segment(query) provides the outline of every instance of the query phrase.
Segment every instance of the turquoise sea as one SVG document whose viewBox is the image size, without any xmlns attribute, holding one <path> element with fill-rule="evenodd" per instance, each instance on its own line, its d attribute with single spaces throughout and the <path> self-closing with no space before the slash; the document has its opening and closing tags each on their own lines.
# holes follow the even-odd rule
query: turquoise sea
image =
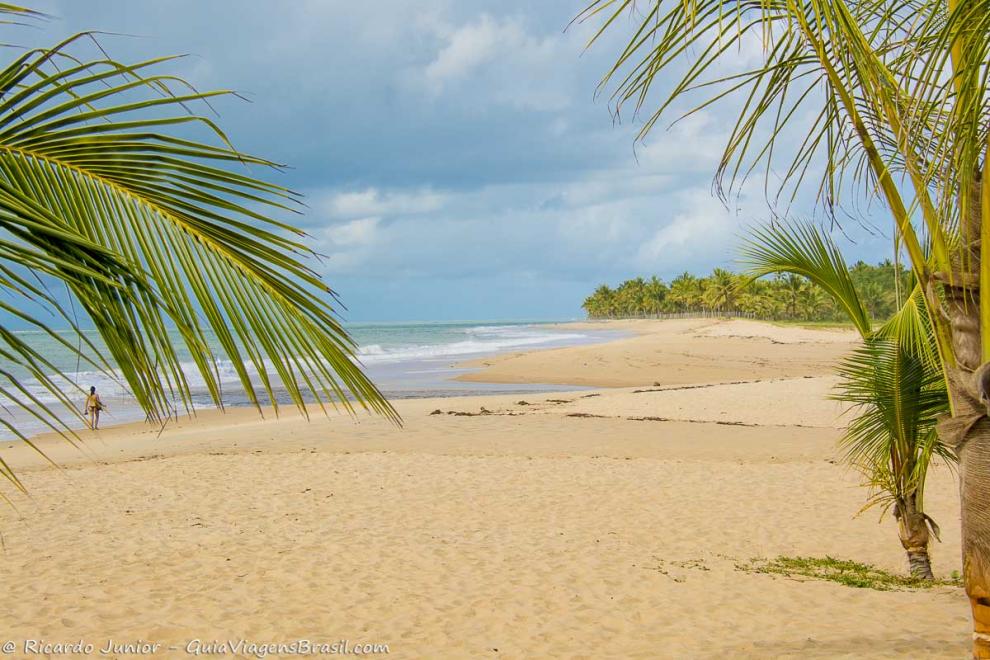
<svg viewBox="0 0 990 660">
<path fill-rule="evenodd" d="M 511 351 L 539 349 L 607 341 L 618 336 L 616 332 L 591 330 L 578 331 L 546 322 L 514 321 L 466 321 L 462 322 L 418 322 L 352 323 L 345 326 L 359 346 L 357 358 L 380 389 L 391 398 L 455 396 L 494 392 L 523 392 L 567 389 L 561 386 L 505 385 L 460 382 L 452 379 L 465 370 L 455 366 L 464 360 Z M 64 391 L 74 391 L 71 382 L 85 389 L 96 386 L 108 408 L 102 424 L 112 424 L 143 419 L 143 414 L 119 378 L 90 369 L 73 354 L 43 332 L 23 331 L 17 334 L 48 358 L 69 380 Z M 224 387 L 224 403 L 228 406 L 248 405 L 231 362 L 219 359 L 215 367 Z M 29 435 L 46 430 L 45 426 L 29 412 L 12 406 L 0 396 L 0 415 Z M 190 356 L 179 352 L 197 407 L 207 408 L 212 405 Z M 26 387 L 41 404 L 54 405 L 57 400 L 27 373 L 4 364 L 4 369 Z M 8 439 L 14 436 L 0 427 L 0 438 Z M 276 391 L 279 401 L 284 398 Z"/>
</svg>

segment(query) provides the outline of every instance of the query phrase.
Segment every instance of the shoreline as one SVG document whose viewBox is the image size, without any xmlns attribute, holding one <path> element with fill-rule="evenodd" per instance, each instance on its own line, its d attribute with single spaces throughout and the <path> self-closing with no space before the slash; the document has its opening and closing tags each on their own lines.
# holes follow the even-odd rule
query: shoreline
<svg viewBox="0 0 990 660">
<path fill-rule="evenodd" d="M 559 384 L 519 383 L 513 388 L 507 384 L 479 382 L 473 385 L 453 378 L 464 370 L 457 365 L 458 360 L 488 357 L 512 351 L 596 344 L 610 341 L 622 333 L 598 329 L 579 334 L 568 330 L 567 323 L 506 321 L 359 324 L 355 326 L 368 342 L 359 347 L 356 357 L 369 377 L 391 399 L 456 397 L 581 389 Z M 143 422 L 145 415 L 132 397 L 112 382 L 109 390 L 101 389 L 109 382 L 102 375 L 84 374 L 80 384 L 101 386 L 100 392 L 108 407 L 101 420 L 103 428 Z M 239 388 L 241 384 L 225 380 L 224 406 L 228 410 L 255 407 Z M 31 437 L 47 434 L 51 430 L 17 407 L 11 409 L 15 423 Z M 194 385 L 191 394 L 198 414 L 216 409 L 204 387 Z M 276 382 L 275 395 L 281 407 L 294 406 L 285 390 Z M 18 439 L 0 430 L 0 443 Z M 74 429 L 77 433 L 87 431 L 88 427 L 80 425 Z M 194 384 L 199 374 L 187 374 Z M 264 410 L 269 413 L 274 406 L 265 403 Z M 63 415 L 66 419 L 75 422 L 68 413 Z M 190 413 L 178 411 L 184 417 Z M 423 329 L 436 331 L 433 335 Z"/>
<path fill-rule="evenodd" d="M 723 358 L 736 355 L 740 348 L 752 358 L 753 343 L 776 346 L 788 344 L 806 349 L 808 344 L 826 342 L 828 357 L 838 356 L 832 345 L 844 346 L 858 337 L 852 331 L 806 329 L 783 333 L 766 323 L 723 319 L 701 318 L 656 321 L 650 319 L 578 321 L 554 323 L 562 331 L 600 329 L 630 334 L 592 343 L 498 353 L 451 364 L 450 371 L 471 370 L 446 380 L 495 385 L 529 385 L 548 389 L 480 392 L 442 396 L 409 396 L 391 399 L 399 407 L 419 411 L 423 408 L 440 408 L 488 402 L 503 403 L 528 398 L 644 387 L 675 388 L 684 385 L 744 385 L 811 375 L 829 376 L 832 372 L 828 362 L 799 363 L 796 376 L 789 368 L 782 371 L 749 369 L 742 380 L 735 371 L 726 378 L 722 370 L 698 369 L 687 371 L 675 360 L 667 377 L 656 378 L 652 367 L 655 360 L 681 355 L 686 345 L 696 353 L 690 356 L 710 361 L 715 354 Z M 96 434 L 85 428 L 76 430 L 84 444 L 89 439 L 102 443 L 124 437 L 159 439 L 162 429 L 172 436 L 205 426 L 239 426 L 302 419 L 302 413 L 291 404 L 281 404 L 277 413 L 272 405 L 262 406 L 260 414 L 254 406 L 234 405 L 222 410 L 211 407 L 178 416 L 160 427 L 138 419 L 105 425 Z M 33 435 L 32 442 L 62 466 L 90 460 L 58 434 L 50 432 Z M 306 405 L 311 424 L 341 420 L 358 423 L 369 414 L 357 405 L 353 417 L 344 408 L 327 405 L 325 413 L 317 404 Z M 589 365 L 583 361 L 590 353 L 596 364 L 625 362 L 625 369 L 615 369 L 620 374 L 587 376 L 579 372 Z M 0 440 L 0 460 L 12 450 L 19 455 L 24 448 L 19 440 Z M 34 468 L 51 466 L 33 450 L 20 459 Z M 642 360 L 630 365 L 633 355 Z M 709 339 L 719 340 L 713 347 Z M 671 345 L 672 338 L 681 342 Z"/>
<path fill-rule="evenodd" d="M 883 592 L 818 581 L 796 581 L 740 569 L 754 558 L 828 555 L 904 574 L 905 560 L 893 520 L 872 510 L 857 516 L 867 497 L 858 474 L 836 461 L 843 412 L 826 397 L 834 381 L 821 364 L 846 349 L 835 335 L 732 323 L 694 329 L 664 323 L 619 342 L 531 352 L 527 358 L 505 358 L 514 373 L 539 366 L 543 375 L 570 376 L 590 350 L 599 371 L 645 382 L 656 378 L 655 361 L 664 359 L 673 379 L 718 377 L 707 383 L 634 386 L 554 393 L 396 400 L 404 427 L 368 415 L 260 418 L 251 408 L 209 413 L 168 426 L 161 436 L 143 424 L 115 427 L 85 436 L 88 457 L 54 438 L 41 439 L 65 469 L 47 467 L 23 445 L 0 444 L 0 457 L 13 464 L 32 498 L 16 498 L 22 517 L 1 513 L 7 578 L 0 587 L 7 638 L 148 640 L 182 647 L 191 639 L 348 639 L 387 643 L 393 657 L 580 656 L 600 651 L 605 631 L 610 653 L 625 657 L 960 657 L 968 651 L 969 602 L 960 588 Z M 925 506 L 941 526 L 943 543 L 934 548 L 933 567 L 939 577 L 960 569 L 957 483 L 951 471 L 939 465 L 931 471 Z M 712 635 L 713 607 L 733 635 Z M 876 611 L 897 611 L 895 619 L 876 617 Z"/>
<path fill-rule="evenodd" d="M 751 379 L 831 374 L 833 364 L 841 352 L 859 340 L 853 330 L 791 327 L 746 320 L 702 318 L 698 319 L 589 321 L 566 324 L 573 329 L 608 328 L 635 334 L 631 336 L 592 346 L 512 352 L 463 362 L 459 366 L 478 370 L 455 377 L 465 382 L 533 383 L 551 373 L 550 384 L 611 387 L 659 386 L 732 382 L 743 372 Z"/>
<path fill-rule="evenodd" d="M 714 337 L 747 341 L 772 339 L 774 343 L 804 344 L 819 343 L 833 335 L 840 345 L 858 337 L 850 330 L 839 328 L 826 329 L 779 326 L 759 321 L 700 317 L 674 320 L 635 319 L 594 320 L 540 323 L 541 327 L 563 332 L 588 330 L 615 333 L 612 337 L 570 345 L 530 348 L 526 350 L 508 350 L 450 363 L 448 369 L 454 374 L 440 382 L 477 384 L 481 390 L 421 397 L 420 390 L 400 390 L 392 393 L 391 400 L 438 400 L 499 396 L 518 396 L 579 391 L 590 389 L 724 383 L 734 381 L 735 376 L 720 369 L 695 369 L 693 360 L 677 361 L 679 351 L 694 350 L 705 360 L 712 347 L 704 345 L 705 332 L 698 337 L 690 336 L 695 331 L 730 326 L 742 334 L 713 333 Z M 824 360 L 812 365 L 801 363 L 795 369 L 756 370 L 751 380 L 809 373 L 809 366 L 816 374 L 832 373 L 827 360 L 835 356 L 833 351 L 825 351 Z M 587 373 L 589 354 L 599 363 L 603 360 L 629 360 L 649 356 L 660 369 L 646 373 L 651 363 L 645 361 L 611 374 Z M 198 418 L 213 418 L 218 415 L 247 414 L 257 417 L 259 413 L 251 404 L 231 404 L 223 411 L 206 405 L 191 414 L 180 414 L 178 419 L 187 423 Z M 158 432 L 158 428 L 142 420 L 134 419 L 106 424 L 99 431 L 110 431 L 124 427 L 133 432 Z M 730 347 L 723 342 L 716 353 L 724 358 L 750 349 L 745 343 Z M 56 433 L 46 432 L 33 435 L 31 441 L 60 440 Z M 281 403 L 282 413 L 294 416 L 297 412 L 291 403 Z M 261 415 L 266 418 L 275 416 L 273 405 L 263 405 Z M 324 414 L 312 402 L 308 407 L 316 419 Z M 671 335 L 691 337 L 672 346 Z M 521 389 L 505 391 L 504 385 L 519 385 Z M 18 442 L 14 439 L 0 440 L 0 446 Z M 76 433 L 87 434 L 90 429 L 78 428 Z M 767 332 L 766 328 L 784 328 L 778 332 Z M 676 359 L 662 364 L 657 361 L 672 357 Z M 673 367 L 674 373 L 663 373 Z"/>
</svg>

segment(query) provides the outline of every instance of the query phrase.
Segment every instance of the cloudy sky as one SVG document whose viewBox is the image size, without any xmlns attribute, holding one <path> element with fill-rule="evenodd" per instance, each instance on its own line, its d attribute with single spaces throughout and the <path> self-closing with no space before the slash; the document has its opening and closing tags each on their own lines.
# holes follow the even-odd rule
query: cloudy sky
<svg viewBox="0 0 990 660">
<path fill-rule="evenodd" d="M 583 0 L 438 0 L 355 2 L 340 0 L 156 0 L 46 0 L 31 4 L 55 16 L 34 35 L 42 43 L 86 28 L 130 35 L 101 37 L 102 43 L 117 59 L 137 59 L 164 54 L 190 54 L 168 68 L 201 88 L 231 88 L 252 102 L 225 99 L 217 105 L 221 124 L 239 148 L 292 166 L 276 180 L 304 193 L 309 210 L 302 222 L 327 260 L 321 267 L 348 307 L 349 320 L 576 318 L 585 295 L 598 284 L 654 273 L 668 279 L 681 271 L 705 272 L 718 265 L 732 267 L 740 229 L 770 216 L 762 194 L 744 195 L 727 208 L 711 195 L 711 178 L 732 119 L 730 109 L 701 114 L 674 126 L 660 125 L 645 144 L 635 145 L 636 121 L 613 122 L 607 99 L 595 98 L 596 81 L 607 69 L 631 23 L 585 52 L 590 25 L 565 26 L 582 8 Z M 889 255 L 889 240 L 850 226 L 849 257 L 876 261 Z"/>
</svg>

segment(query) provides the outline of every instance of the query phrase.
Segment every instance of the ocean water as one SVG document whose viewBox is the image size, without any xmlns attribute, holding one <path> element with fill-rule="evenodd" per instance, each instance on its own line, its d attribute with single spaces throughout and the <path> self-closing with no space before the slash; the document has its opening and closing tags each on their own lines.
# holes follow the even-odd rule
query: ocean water
<svg viewBox="0 0 990 660">
<path fill-rule="evenodd" d="M 512 351 L 559 347 L 607 341 L 620 335 L 611 331 L 584 330 L 576 331 L 545 322 L 493 322 L 435 322 L 357 323 L 347 325 L 347 329 L 359 346 L 356 357 L 370 377 L 389 398 L 460 396 L 496 392 L 508 393 L 570 389 L 559 385 L 507 385 L 461 382 L 452 379 L 468 370 L 455 365 L 465 360 Z M 47 335 L 36 331 L 21 331 L 18 336 L 41 353 L 69 379 L 61 383 L 63 391 L 82 401 L 72 384 L 87 389 L 95 385 L 107 407 L 100 424 L 113 424 L 143 419 L 144 415 L 120 378 L 93 370 L 70 351 Z M 43 404 L 69 419 L 55 397 L 28 373 L 5 363 L 4 368 L 37 400 L 36 411 Z M 220 359 L 215 366 L 223 388 L 224 406 L 249 405 L 232 364 Z M 13 406 L 0 395 L 0 416 L 29 436 L 49 429 L 30 412 Z M 179 357 L 193 394 L 194 405 L 199 409 L 212 408 L 212 402 L 189 354 L 181 347 Z M 275 387 L 276 399 L 281 403 L 289 403 L 286 393 Z M 5 428 L 0 427 L 0 440 L 15 437 Z M 247 364 L 248 372 L 256 374 L 253 365 Z M 75 344 L 74 336 L 69 333 L 64 336 Z"/>
</svg>

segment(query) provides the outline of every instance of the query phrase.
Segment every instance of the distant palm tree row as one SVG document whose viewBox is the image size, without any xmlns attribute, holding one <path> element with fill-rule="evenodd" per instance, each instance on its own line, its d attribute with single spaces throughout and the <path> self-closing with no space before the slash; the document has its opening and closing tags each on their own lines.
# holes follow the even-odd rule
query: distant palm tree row
<svg viewBox="0 0 990 660">
<path fill-rule="evenodd" d="M 667 283 L 655 276 L 647 280 L 641 277 L 624 281 L 614 289 L 603 283 L 581 305 L 590 319 L 654 317 L 675 314 L 716 314 L 741 315 L 773 320 L 836 321 L 845 320 L 845 314 L 819 286 L 799 275 L 783 274 L 767 279 L 754 279 L 716 267 L 708 277 L 698 277 L 686 272 Z M 898 296 L 902 300 L 910 290 L 910 273 L 888 261 L 873 266 L 860 261 L 849 268 L 850 276 L 873 319 L 882 320 L 890 317 L 899 309 Z"/>
</svg>

